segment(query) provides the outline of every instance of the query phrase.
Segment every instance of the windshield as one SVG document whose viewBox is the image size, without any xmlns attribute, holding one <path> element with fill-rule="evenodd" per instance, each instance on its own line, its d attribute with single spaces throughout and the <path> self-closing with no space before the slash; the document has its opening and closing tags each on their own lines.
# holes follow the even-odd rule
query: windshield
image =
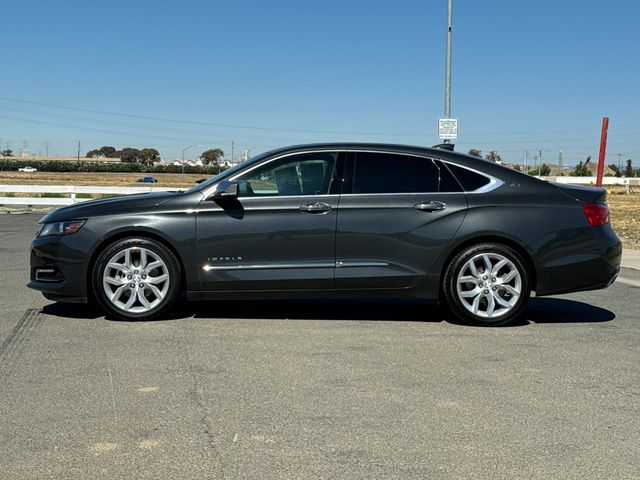
<svg viewBox="0 0 640 480">
<path fill-rule="evenodd" d="M 255 162 L 260 160 L 271 154 L 271 151 L 270 151 L 255 156 L 249 159 L 239 163 L 209 178 L 203 182 L 195 185 L 187 190 L 185 193 L 191 193 L 200 190 L 218 182 L 224 178 L 244 168 L 248 165 Z"/>
</svg>

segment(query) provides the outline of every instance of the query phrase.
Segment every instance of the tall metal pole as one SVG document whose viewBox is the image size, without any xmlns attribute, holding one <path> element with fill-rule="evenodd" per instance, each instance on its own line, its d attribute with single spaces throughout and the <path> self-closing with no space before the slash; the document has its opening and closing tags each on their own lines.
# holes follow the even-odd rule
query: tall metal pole
<svg viewBox="0 0 640 480">
<path fill-rule="evenodd" d="M 451 70 L 452 48 L 452 0 L 448 0 L 447 27 L 446 56 L 445 83 L 445 101 L 444 118 L 451 118 Z"/>
</svg>

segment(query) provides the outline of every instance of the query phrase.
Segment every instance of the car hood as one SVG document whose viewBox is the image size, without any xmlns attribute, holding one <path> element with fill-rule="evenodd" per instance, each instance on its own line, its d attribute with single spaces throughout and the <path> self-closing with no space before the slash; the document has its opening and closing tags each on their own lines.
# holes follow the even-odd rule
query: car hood
<svg viewBox="0 0 640 480">
<path fill-rule="evenodd" d="M 160 192 L 146 193 L 126 195 L 103 199 L 90 200 L 57 209 L 44 216 L 39 222 L 44 223 L 70 220 L 74 219 L 85 218 L 93 216 L 105 215 L 149 209 L 162 204 L 180 195 L 182 192 L 174 191 L 164 191 Z"/>
</svg>

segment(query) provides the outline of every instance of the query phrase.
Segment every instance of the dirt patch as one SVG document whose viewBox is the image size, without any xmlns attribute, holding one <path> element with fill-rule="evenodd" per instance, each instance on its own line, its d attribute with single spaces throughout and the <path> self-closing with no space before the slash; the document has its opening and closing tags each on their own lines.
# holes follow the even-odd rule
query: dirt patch
<svg viewBox="0 0 640 480">
<path fill-rule="evenodd" d="M 624 248 L 628 248 L 640 250 L 640 193 L 634 194 L 610 194 L 607 199 L 610 208 L 611 216 L 611 223 L 615 231 L 622 241 Z"/>
</svg>

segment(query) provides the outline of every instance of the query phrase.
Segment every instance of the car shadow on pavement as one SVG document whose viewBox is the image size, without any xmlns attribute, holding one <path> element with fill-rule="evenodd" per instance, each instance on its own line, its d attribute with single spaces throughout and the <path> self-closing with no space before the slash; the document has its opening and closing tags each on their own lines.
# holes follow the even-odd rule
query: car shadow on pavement
<svg viewBox="0 0 640 480">
<path fill-rule="evenodd" d="M 217 320 L 230 319 L 282 320 L 357 320 L 415 322 L 444 322 L 459 324 L 446 310 L 439 307 L 436 302 L 416 301 L 369 300 L 265 300 L 261 301 L 229 301 L 179 302 L 170 314 L 151 321 L 156 322 L 171 321 L 189 318 Z M 606 309 L 578 301 L 560 298 L 532 298 L 529 302 L 522 319 L 504 327 L 516 327 L 534 324 L 589 323 L 599 323 L 612 321 L 615 317 L 614 313 Z M 45 306 L 42 313 L 58 317 L 82 319 L 95 319 L 103 316 L 102 310 L 94 306 L 78 304 L 53 303 Z M 111 321 L 122 321 L 108 316 L 104 319 Z"/>
<path fill-rule="evenodd" d="M 609 322 L 615 319 L 616 315 L 609 310 L 579 301 L 560 298 L 534 298 L 529 300 L 524 316 L 525 321 L 539 324 L 566 323 L 596 323 Z"/>
<path fill-rule="evenodd" d="M 96 319 L 104 316 L 104 313 L 96 305 L 75 303 L 54 302 L 46 305 L 42 308 L 42 313 L 50 316 L 77 319 Z"/>
</svg>

